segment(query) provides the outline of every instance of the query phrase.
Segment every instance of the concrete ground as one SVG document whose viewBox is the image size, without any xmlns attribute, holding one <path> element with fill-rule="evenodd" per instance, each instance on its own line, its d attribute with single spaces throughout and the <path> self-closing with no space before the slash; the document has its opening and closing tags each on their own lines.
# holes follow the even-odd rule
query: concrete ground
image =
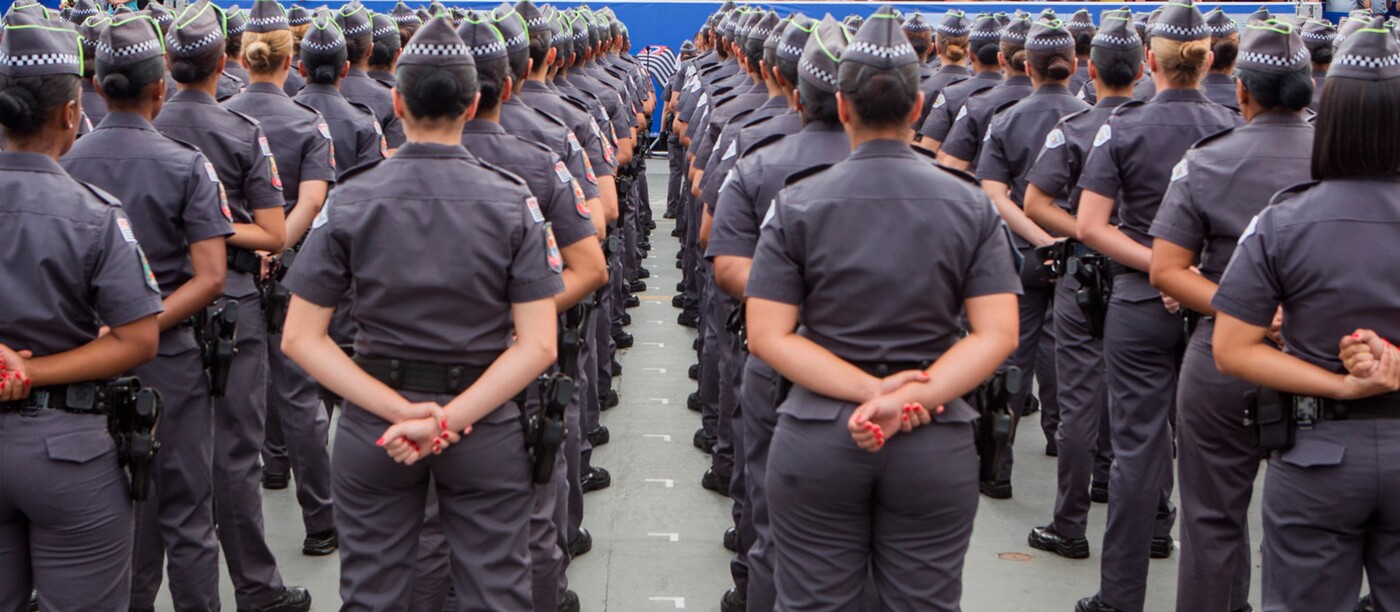
<svg viewBox="0 0 1400 612">
<path fill-rule="evenodd" d="M 728 553 L 721 545 L 721 534 L 730 525 L 729 500 L 699 486 L 709 458 L 690 444 L 699 423 L 699 416 L 685 408 L 686 396 L 697 388 L 686 374 L 695 357 L 691 347 L 694 331 L 676 325 L 677 310 L 669 304 L 681 272 L 673 264 L 679 242 L 669 235 L 674 222 L 661 219 L 666 191 L 666 161 L 651 161 L 650 192 L 658 228 L 651 237 L 654 248 L 645 264 L 652 273 L 640 307 L 631 312 L 637 345 L 622 356 L 625 373 L 617 381 L 622 403 L 601 417 L 611 432 L 611 443 L 594 451 L 593 464 L 610 469 L 614 481 L 609 489 L 589 494 L 584 525 L 594 536 L 594 550 L 576 560 L 569 571 L 571 587 L 580 594 L 584 611 L 638 612 L 672 610 L 718 610 L 720 596 L 731 584 Z M 1070 612 L 1078 599 L 1097 592 L 1100 547 L 1107 506 L 1095 504 L 1090 514 L 1091 559 L 1073 562 L 1026 546 L 1027 531 L 1049 520 L 1055 496 L 1055 460 L 1045 456 L 1037 416 L 1021 422 L 1019 455 L 1014 476 L 1015 498 L 1004 501 L 981 500 L 972 544 L 966 562 L 963 608 L 969 612 Z M 264 492 L 267 538 L 278 558 L 285 583 L 310 588 L 316 611 L 339 608 L 337 557 L 304 557 L 299 550 L 304 533 L 294 491 Z M 1150 612 L 1175 609 L 1176 559 L 1152 561 L 1146 608 Z M 1251 601 L 1258 606 L 1258 565 L 1259 519 L 1256 504 L 1250 515 L 1255 554 Z M 234 609 L 233 589 L 225 576 L 221 592 L 225 608 Z M 157 608 L 172 610 L 168 595 L 163 593 Z"/>
</svg>

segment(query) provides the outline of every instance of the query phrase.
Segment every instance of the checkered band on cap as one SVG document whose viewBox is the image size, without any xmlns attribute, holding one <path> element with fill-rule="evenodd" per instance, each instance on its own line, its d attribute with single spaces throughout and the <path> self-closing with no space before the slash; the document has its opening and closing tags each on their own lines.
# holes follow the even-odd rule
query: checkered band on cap
<svg viewBox="0 0 1400 612">
<path fill-rule="evenodd" d="M 834 90 L 837 80 L 835 75 L 824 70 L 804 56 L 799 62 L 799 68 L 804 74 L 830 86 Z"/>
<path fill-rule="evenodd" d="M 1308 61 L 1310 57 L 1309 53 L 1304 49 L 1296 52 L 1290 57 L 1285 57 L 1248 51 L 1241 51 L 1238 62 L 1243 68 L 1245 64 L 1257 64 L 1285 68 L 1297 66 Z"/>
<path fill-rule="evenodd" d="M 389 26 L 373 29 L 372 36 L 374 40 L 386 40 L 391 36 L 398 36 L 398 31 L 396 26 L 392 22 Z"/>
<path fill-rule="evenodd" d="M 1165 36 L 1171 38 L 1180 37 L 1193 40 L 1197 40 L 1205 37 L 1210 33 L 1210 29 L 1204 24 L 1194 26 L 1184 27 L 1169 23 L 1163 23 L 1159 21 L 1152 27 L 1152 34 L 1155 36 Z"/>
<path fill-rule="evenodd" d="M 226 33 L 229 37 L 241 34 L 247 29 L 248 22 L 241 10 L 237 7 L 233 7 L 226 15 Z"/>
<path fill-rule="evenodd" d="M 43 53 L 12 55 L 0 50 L 0 65 L 9 68 L 16 68 L 46 66 L 61 66 L 65 65 L 76 66 L 80 64 L 79 54 L 73 53 Z"/>
<path fill-rule="evenodd" d="M 473 49 L 459 43 L 451 43 L 441 44 L 429 43 L 417 44 L 410 42 L 409 46 L 404 48 L 403 55 L 408 56 L 473 56 Z M 503 44 L 500 49 L 504 49 Z"/>
<path fill-rule="evenodd" d="M 985 14 L 979 15 L 973 26 L 969 34 L 970 40 L 996 41 L 1000 40 L 1000 36 L 1001 25 L 995 16 Z"/>
<path fill-rule="evenodd" d="M 1037 37 L 1028 38 L 1025 49 L 1035 51 L 1043 51 L 1058 50 L 1073 47 L 1075 43 L 1074 38 L 1066 34 L 1062 36 L 1044 37 L 1043 38 Z"/>
<path fill-rule="evenodd" d="M 1095 26 L 1087 9 L 1081 9 L 1074 13 L 1066 24 L 1067 29 L 1074 32 L 1093 30 Z"/>
<path fill-rule="evenodd" d="M 1206 23 L 1212 37 L 1226 37 L 1239 31 L 1238 26 L 1235 21 L 1226 15 L 1221 9 L 1217 8 L 1206 15 Z"/>
<path fill-rule="evenodd" d="M 321 54 L 332 54 L 346 47 L 346 42 L 338 26 L 328 13 L 318 13 L 313 16 L 312 23 L 302 39 L 301 47 L 303 51 L 309 51 Z"/>
<path fill-rule="evenodd" d="M 1305 31 L 1300 34 L 1300 37 L 1307 40 L 1330 43 L 1337 37 L 1335 31 L 1328 30 L 1320 32 L 1312 31 Z"/>
<path fill-rule="evenodd" d="M 1378 81 L 1400 78 L 1400 49 L 1391 31 L 1385 28 L 1384 17 L 1374 17 L 1364 28 L 1354 31 L 1339 48 L 1328 73 L 1328 78 L 1349 78 L 1361 80 Z"/>
<path fill-rule="evenodd" d="M 312 20 L 312 16 L 310 12 L 301 7 L 294 7 L 287 13 L 287 18 L 289 26 L 297 26 L 310 24 Z"/>
<path fill-rule="evenodd" d="M 224 34 L 221 30 L 215 29 L 198 38 L 187 43 L 181 43 L 176 33 L 177 30 L 172 30 L 172 33 L 166 37 L 167 48 L 172 52 L 181 55 L 188 55 L 215 44 L 221 44 L 225 38 Z"/>
<path fill-rule="evenodd" d="M 882 58 L 893 58 L 905 54 L 911 54 L 914 52 L 912 46 L 908 43 L 904 43 L 891 47 L 874 44 L 864 41 L 852 41 L 847 49 L 847 53 L 860 53 Z"/>
<path fill-rule="evenodd" d="M 285 15 L 276 15 L 274 16 L 266 16 L 252 17 L 247 20 L 247 28 L 255 28 L 280 29 L 280 26 L 288 26 L 289 24 Z"/>
</svg>

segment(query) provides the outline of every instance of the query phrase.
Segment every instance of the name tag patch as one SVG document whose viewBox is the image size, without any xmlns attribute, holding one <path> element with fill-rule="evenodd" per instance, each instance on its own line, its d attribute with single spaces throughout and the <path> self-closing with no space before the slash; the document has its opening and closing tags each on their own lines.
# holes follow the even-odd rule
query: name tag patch
<svg viewBox="0 0 1400 612">
<path fill-rule="evenodd" d="M 1106 123 L 1101 127 L 1097 133 L 1093 143 L 1093 147 L 1098 147 L 1110 141 L 1112 136 L 1112 131 L 1110 125 Z"/>
<path fill-rule="evenodd" d="M 537 198 L 531 197 L 526 200 L 526 203 L 532 220 L 538 223 L 544 221 L 544 217 L 541 210 Z"/>
</svg>

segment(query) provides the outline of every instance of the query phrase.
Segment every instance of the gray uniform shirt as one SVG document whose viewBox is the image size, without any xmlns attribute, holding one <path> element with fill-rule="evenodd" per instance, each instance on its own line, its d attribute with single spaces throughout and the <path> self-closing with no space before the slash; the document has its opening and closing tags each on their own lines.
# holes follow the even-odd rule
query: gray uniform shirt
<svg viewBox="0 0 1400 612">
<path fill-rule="evenodd" d="M 549 222 L 561 249 L 596 233 L 578 178 L 572 176 L 560 157 L 542 145 L 522 139 L 508 133 L 496 122 L 485 120 L 475 120 L 465 123 L 462 135 L 462 144 L 474 157 L 515 174 L 523 180 L 533 195 L 530 212 Z"/>
<path fill-rule="evenodd" d="M 388 146 L 377 119 L 368 107 L 356 105 L 345 98 L 334 85 L 308 83 L 296 96 L 295 101 L 317 110 L 328 125 L 334 146 L 335 169 L 342 174 L 359 165 L 384 159 Z"/>
<path fill-rule="evenodd" d="M 948 86 L 933 100 L 926 118 L 918 133 L 927 139 L 942 142 L 946 140 L 965 102 L 974 94 L 983 90 L 995 87 L 1002 83 L 1002 75 L 998 72 L 983 72 Z"/>
<path fill-rule="evenodd" d="M 249 116 L 257 117 L 269 139 L 280 178 L 284 181 L 283 195 L 289 211 L 297 201 L 300 182 L 318 180 L 334 183 L 336 176 L 336 163 L 331 129 L 319 112 L 288 97 L 283 89 L 270 83 L 252 83 L 242 92 L 222 103 L 225 107 Z"/>
<path fill-rule="evenodd" d="M 395 114 L 393 108 L 391 89 L 383 84 L 369 77 L 364 70 L 351 68 L 340 84 L 341 91 L 346 99 L 369 107 L 378 121 L 389 149 L 394 149 L 402 145 L 406 140 L 401 122 Z"/>
<path fill-rule="evenodd" d="M 1033 185 L 1052 197 L 1072 214 L 1077 214 L 1079 190 L 1077 186 L 1082 168 L 1096 134 L 1115 109 L 1131 99 L 1126 97 L 1108 97 L 1100 100 L 1090 109 L 1063 117 L 1047 137 L 1044 146 L 1026 178 L 1026 184 Z"/>
<path fill-rule="evenodd" d="M 945 65 L 936 69 L 934 73 L 920 83 L 920 90 L 925 96 L 921 113 L 916 125 L 921 127 L 932 109 L 934 103 L 948 86 L 966 80 L 972 76 L 969 68 L 965 66 Z"/>
<path fill-rule="evenodd" d="M 557 118 L 542 111 L 528 106 L 518 99 L 513 98 L 501 106 L 500 113 L 500 126 L 507 132 L 526 140 L 540 144 L 556 154 L 562 159 L 571 176 L 585 178 L 580 183 L 587 200 L 599 197 L 600 193 L 595 180 L 586 180 L 592 175 L 587 158 L 568 126 Z"/>
<path fill-rule="evenodd" d="M 977 92 L 970 97 L 955 117 L 953 126 L 948 135 L 943 141 L 941 150 L 955 158 L 968 161 L 970 165 L 970 171 L 975 171 L 981 146 L 995 114 L 1008 103 L 1028 98 L 1035 91 L 1028 76 L 1016 76 L 1007 79 L 999 86 Z"/>
</svg>

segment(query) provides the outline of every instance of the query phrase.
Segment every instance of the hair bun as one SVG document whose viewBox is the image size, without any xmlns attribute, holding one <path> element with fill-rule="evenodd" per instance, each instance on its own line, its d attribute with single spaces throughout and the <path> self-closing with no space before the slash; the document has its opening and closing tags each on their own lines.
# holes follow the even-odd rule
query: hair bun
<svg viewBox="0 0 1400 612">
<path fill-rule="evenodd" d="M 0 92 L 0 123 L 10 130 L 31 125 L 35 122 L 35 110 L 37 102 L 32 93 L 28 88 L 17 86 L 10 86 Z"/>
</svg>

